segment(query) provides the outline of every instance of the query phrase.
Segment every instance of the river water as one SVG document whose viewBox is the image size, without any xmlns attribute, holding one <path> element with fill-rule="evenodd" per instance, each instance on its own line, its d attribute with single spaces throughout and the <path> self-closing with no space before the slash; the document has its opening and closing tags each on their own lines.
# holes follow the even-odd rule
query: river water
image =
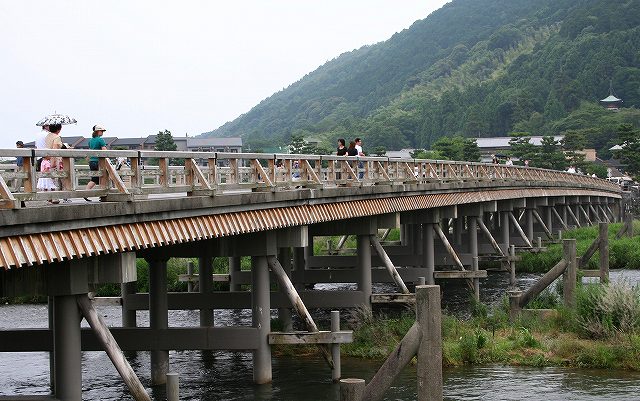
<svg viewBox="0 0 640 401">
<path fill-rule="evenodd" d="M 181 400 L 223 400 L 227 401 L 262 400 L 289 400 L 294 401 L 339 400 L 339 386 L 331 383 L 329 369 L 322 360 L 315 358 L 273 357 L 273 383 L 259 386 L 252 384 L 251 353 L 228 352 L 172 351 L 170 355 L 170 370 L 180 374 Z M 640 373 L 621 371 L 589 370 L 558 368 L 534 368 L 491 365 L 446 369 L 444 373 L 444 394 L 446 400 L 541 400 L 545 401 L 568 400 L 640 400 Z M 49 362 L 47 353 L 0 353 L 0 395 L 31 394 L 49 395 Z M 131 399 L 110 361 L 103 352 L 83 352 L 83 400 L 126 400 Z M 0 307 L 0 329 L 15 328 L 41 328 L 47 326 L 47 305 L 6 305 Z M 387 393 L 385 400 L 415 400 L 415 368 L 408 366 Z M 343 377 L 371 378 L 381 363 L 343 357 L 342 364 Z M 482 300 L 488 303 L 497 302 L 503 294 L 507 278 L 503 275 L 492 275 L 481 284 Z M 453 311 L 461 311 L 468 298 L 466 288 L 459 284 L 444 286 L 444 306 Z M 216 324 L 250 325 L 250 311 L 216 310 Z M 199 311 L 170 311 L 169 325 L 173 327 L 199 325 Z M 145 385 L 149 386 L 149 352 L 137 352 L 129 361 Z M 99 310 L 109 325 L 120 325 L 120 307 L 100 306 Z M 632 283 L 640 283 L 640 271 L 611 271 L 611 281 L 627 280 Z M 537 275 L 520 275 L 518 279 L 520 288 L 527 288 L 535 279 Z M 150 389 L 153 398 L 159 400 L 165 399 L 164 388 L 159 386 Z M 148 325 L 148 311 L 138 311 L 138 322 L 140 326 Z"/>
</svg>

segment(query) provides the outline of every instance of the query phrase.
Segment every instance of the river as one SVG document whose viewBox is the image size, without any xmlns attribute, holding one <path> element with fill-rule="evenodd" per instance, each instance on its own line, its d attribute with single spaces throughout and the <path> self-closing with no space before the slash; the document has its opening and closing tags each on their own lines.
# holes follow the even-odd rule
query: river
<svg viewBox="0 0 640 401">
<path fill-rule="evenodd" d="M 284 357 L 273 358 L 273 381 L 270 385 L 252 385 L 251 353 L 183 351 L 170 353 L 171 370 L 180 373 L 181 400 L 223 400 L 227 401 L 262 400 L 289 400 L 294 401 L 339 400 L 338 386 L 331 383 L 329 369 L 321 359 Z M 640 400 L 640 373 L 635 372 L 554 368 L 534 368 L 491 365 L 444 369 L 444 394 L 446 400 L 541 400 L 545 401 L 566 400 Z M 0 395 L 49 394 L 49 365 L 47 352 L 0 354 Z M 83 352 L 83 400 L 130 400 L 126 389 L 104 352 Z M 0 307 L 0 329 L 15 328 L 41 328 L 47 326 L 47 305 L 31 305 L 5 305 Z M 415 368 L 407 367 L 388 392 L 385 400 L 411 400 L 415 398 Z M 370 379 L 381 363 L 343 357 L 342 366 L 343 376 Z M 503 292 L 506 279 L 502 273 L 481 284 L 483 301 L 490 303 L 499 300 Z M 468 298 L 462 285 L 445 285 L 445 307 L 452 311 L 461 308 Z M 250 324 L 250 311 L 216 310 L 215 319 L 218 324 Z M 173 327 L 198 325 L 199 311 L 170 311 L 169 325 Z M 139 352 L 129 360 L 145 385 L 149 384 L 149 352 Z M 109 325 L 120 325 L 120 307 L 100 306 L 99 310 Z M 640 283 L 640 271 L 611 271 L 611 281 L 627 280 L 632 283 Z M 519 275 L 519 285 L 524 289 L 535 280 L 536 275 Z M 164 400 L 164 389 L 160 386 L 151 389 L 153 399 Z M 139 326 L 148 325 L 148 313 L 141 310 L 138 314 Z"/>
</svg>

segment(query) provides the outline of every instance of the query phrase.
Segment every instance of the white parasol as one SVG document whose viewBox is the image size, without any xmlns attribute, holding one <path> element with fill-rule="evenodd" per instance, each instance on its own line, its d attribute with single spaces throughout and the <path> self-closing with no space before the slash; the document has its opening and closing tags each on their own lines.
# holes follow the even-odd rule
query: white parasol
<svg viewBox="0 0 640 401">
<path fill-rule="evenodd" d="M 54 125 L 58 124 L 63 125 L 67 125 L 76 123 L 77 121 L 76 119 L 68 116 L 69 115 L 57 114 L 52 114 L 45 117 L 38 122 L 35 126 Z"/>
</svg>

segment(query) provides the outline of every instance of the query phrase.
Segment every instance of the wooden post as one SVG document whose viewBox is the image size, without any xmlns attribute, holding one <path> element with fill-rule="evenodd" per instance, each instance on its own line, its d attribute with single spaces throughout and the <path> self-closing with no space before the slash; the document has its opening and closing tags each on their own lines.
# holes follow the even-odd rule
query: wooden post
<svg viewBox="0 0 640 401">
<path fill-rule="evenodd" d="M 516 259 L 515 251 L 515 247 L 514 245 L 510 245 L 509 250 L 509 266 L 510 276 L 509 287 L 512 291 L 517 289 L 517 282 L 515 270 L 515 257 Z"/>
<path fill-rule="evenodd" d="M 137 376 L 126 359 L 103 319 L 96 311 L 92 302 L 86 294 L 76 296 L 77 303 L 83 315 L 93 330 L 98 340 L 101 344 L 120 375 L 128 387 L 132 395 L 136 401 L 151 401 L 151 399 Z"/>
<path fill-rule="evenodd" d="M 442 354 L 441 318 L 440 286 L 419 286 L 416 290 L 416 318 L 420 334 L 420 340 L 417 355 L 417 401 L 442 401 L 443 395 Z"/>
<path fill-rule="evenodd" d="M 575 239 L 565 239 L 563 242 L 563 258 L 566 262 L 567 266 L 563 275 L 563 294 L 565 306 L 570 307 L 575 307 L 575 292 L 577 276 L 576 241 Z"/>
<path fill-rule="evenodd" d="M 410 293 L 404 282 L 381 244 L 376 235 L 370 235 L 369 237 L 371 243 L 380 257 L 383 261 L 387 270 L 391 277 L 404 295 Z"/>
<path fill-rule="evenodd" d="M 523 292 L 519 290 L 509 290 L 508 292 L 510 309 L 509 307 L 509 318 L 512 323 L 516 321 L 520 313 L 521 309 L 521 302 L 520 298 Z"/>
<path fill-rule="evenodd" d="M 363 396 L 365 388 L 365 379 L 349 378 L 347 379 L 340 379 L 340 401 L 359 401 L 363 400 Z"/>
<path fill-rule="evenodd" d="M 420 329 L 417 321 L 409 330 L 376 373 L 364 390 L 361 400 L 374 401 L 382 400 L 386 391 L 403 368 L 411 361 L 418 351 L 420 344 Z M 417 290 L 424 287 L 417 287 Z"/>
<path fill-rule="evenodd" d="M 340 345 L 339 343 L 335 343 L 331 345 L 331 349 L 333 364 L 332 375 L 332 379 L 335 383 L 339 381 L 341 376 L 341 366 Z M 340 331 L 340 311 L 331 311 L 331 331 L 336 332 Z"/>
<path fill-rule="evenodd" d="M 609 254 L 608 231 L 608 223 L 599 223 L 599 259 L 600 281 L 603 284 L 609 282 Z"/>
<path fill-rule="evenodd" d="M 166 388 L 167 397 L 167 401 L 179 401 L 179 375 L 176 373 L 167 373 Z"/>
</svg>

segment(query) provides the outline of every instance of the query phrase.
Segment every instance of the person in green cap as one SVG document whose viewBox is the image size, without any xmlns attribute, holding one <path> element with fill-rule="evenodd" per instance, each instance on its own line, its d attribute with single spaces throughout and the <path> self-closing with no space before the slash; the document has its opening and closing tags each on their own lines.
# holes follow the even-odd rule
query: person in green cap
<svg viewBox="0 0 640 401">
<path fill-rule="evenodd" d="M 107 130 L 105 128 L 99 125 L 94 125 L 93 128 L 92 138 L 89 141 L 88 145 L 90 150 L 106 150 L 107 148 L 106 143 L 102 137 L 103 133 Z M 89 162 L 89 166 L 91 171 L 98 171 L 99 169 L 98 157 L 90 157 Z M 93 189 L 95 185 L 99 184 L 99 176 L 92 176 L 90 181 L 88 183 L 86 189 L 89 190 Z M 87 197 L 83 198 L 87 201 L 92 201 Z"/>
</svg>

